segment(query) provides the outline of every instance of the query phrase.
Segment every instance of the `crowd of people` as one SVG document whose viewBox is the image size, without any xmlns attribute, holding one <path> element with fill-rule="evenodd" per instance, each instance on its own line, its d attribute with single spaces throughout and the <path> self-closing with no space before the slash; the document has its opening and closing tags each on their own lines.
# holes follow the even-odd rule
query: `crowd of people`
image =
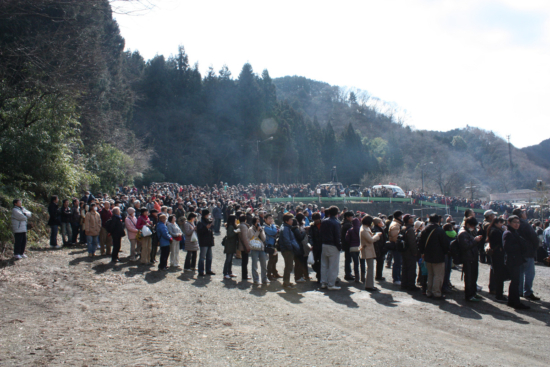
<svg viewBox="0 0 550 367">
<path fill-rule="evenodd" d="M 361 283 L 368 292 L 377 292 L 375 282 L 387 281 L 383 276 L 383 266 L 391 268 L 392 282 L 407 292 L 420 291 L 428 297 L 442 299 L 446 293 L 455 291 L 450 275 L 457 265 L 463 267 L 465 299 L 470 302 L 480 302 L 478 279 L 479 262 L 491 263 L 489 291 L 497 300 L 517 309 L 529 308 L 519 299 L 539 300 L 533 292 L 536 260 L 547 260 L 550 243 L 549 221 L 528 221 L 525 209 L 515 209 L 506 218 L 489 209 L 484 214 L 485 221 L 479 224 L 471 208 L 466 211 L 463 220 L 456 223 L 451 216 L 441 217 L 435 214 L 425 220 L 397 210 L 390 215 L 353 212 L 333 206 L 327 209 L 311 204 L 294 206 L 290 204 L 274 205 L 264 198 L 273 190 L 299 190 L 305 185 L 290 185 L 281 187 L 229 185 L 221 183 L 211 187 L 171 184 L 155 184 L 140 189 L 124 187 L 118 189 L 114 195 L 85 193 L 83 197 L 61 200 L 52 195 L 48 209 L 51 232 L 50 243 L 51 248 L 62 248 L 58 242 L 60 230 L 63 247 L 85 243 L 89 257 L 95 257 L 98 249 L 101 255 L 110 256 L 113 264 L 118 263 L 122 238 L 127 236 L 130 243 L 129 260 L 150 266 L 158 262 L 158 269 L 162 271 L 170 267 L 181 268 L 179 256 L 181 250 L 185 251 L 183 272 L 198 272 L 199 277 L 215 275 L 212 266 L 212 248 L 224 222 L 225 234 L 222 240 L 225 257 L 222 277 L 227 281 L 237 277 L 233 272 L 233 258 L 241 258 L 241 279 L 263 286 L 282 277 L 283 288 L 295 288 L 290 278 L 293 273 L 295 284 L 316 280 L 322 289 L 339 290 L 340 255 L 344 253 L 344 281 Z M 25 258 L 26 235 L 32 214 L 15 199 L 12 214 L 12 225 L 15 236 L 14 256 L 17 260 Z M 284 271 L 281 276 L 276 269 L 280 253 L 284 262 Z M 511 279 L 507 298 L 504 294 L 504 283 Z"/>
</svg>

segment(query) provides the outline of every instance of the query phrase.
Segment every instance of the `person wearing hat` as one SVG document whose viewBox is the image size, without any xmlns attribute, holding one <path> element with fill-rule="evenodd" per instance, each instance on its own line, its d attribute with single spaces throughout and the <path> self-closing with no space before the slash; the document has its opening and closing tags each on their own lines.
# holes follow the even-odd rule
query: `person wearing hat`
<svg viewBox="0 0 550 367">
<path fill-rule="evenodd" d="M 482 234 L 474 237 L 473 232 L 474 234 L 479 221 L 474 217 L 469 217 L 464 221 L 464 225 L 461 229 L 458 235 L 459 246 L 462 254 L 465 291 L 465 300 L 472 302 L 478 302 L 482 299 L 477 293 L 477 283 L 479 266 L 478 257 L 478 247 L 479 243 L 483 238 Z"/>
<path fill-rule="evenodd" d="M 402 254 L 402 266 L 401 285 L 401 289 L 407 291 L 416 291 L 421 289 L 415 286 L 416 276 L 416 266 L 418 258 L 418 249 L 416 241 L 416 236 L 414 228 L 414 215 L 406 214 L 403 217 L 403 221 L 404 225 L 402 229 L 403 237 L 405 244 L 405 250 Z"/>
<path fill-rule="evenodd" d="M 428 272 L 428 277 L 426 295 L 438 299 L 442 299 L 442 287 L 444 279 L 445 269 L 445 256 L 449 250 L 449 241 L 443 229 L 439 226 L 440 218 L 436 213 L 429 216 L 429 223 L 421 233 L 419 244 L 419 252 L 426 265 Z"/>
<path fill-rule="evenodd" d="M 484 246 L 486 242 L 488 242 L 487 234 L 487 230 L 493 221 L 497 214 L 491 210 L 486 210 L 484 213 L 484 220 L 482 224 L 482 230 L 479 234 L 483 236 L 480 242 L 479 240 L 479 255 L 481 263 L 490 263 L 490 257 L 485 253 Z M 493 287 L 490 283 L 489 288 L 494 293 Z"/>
<path fill-rule="evenodd" d="M 393 283 L 397 285 L 401 285 L 401 278 L 402 256 L 395 246 L 397 242 L 398 236 L 401 231 L 403 224 L 402 218 L 403 214 L 401 211 L 398 210 L 393 213 L 393 220 L 389 226 L 388 233 L 388 237 L 389 241 L 393 244 L 395 248 L 391 250 L 392 257 L 394 262 L 392 271 L 392 275 Z"/>
</svg>

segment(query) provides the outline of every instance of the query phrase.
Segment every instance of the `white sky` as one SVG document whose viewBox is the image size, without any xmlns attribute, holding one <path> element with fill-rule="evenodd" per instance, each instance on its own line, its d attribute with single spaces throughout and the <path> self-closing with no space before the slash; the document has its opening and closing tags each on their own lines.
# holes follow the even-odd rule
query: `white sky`
<svg viewBox="0 0 550 367">
<path fill-rule="evenodd" d="M 398 105 L 406 114 L 406 123 L 420 129 L 447 130 L 468 125 L 495 131 L 501 137 L 511 133 L 511 142 L 518 147 L 532 145 L 550 137 L 549 117 L 550 87 L 550 0 L 448 0 L 308 1 L 304 0 L 250 1 L 217 1 L 149 0 L 154 9 L 129 15 L 115 14 L 128 49 L 137 50 L 147 59 L 159 54 L 176 54 L 178 45 L 183 45 L 192 63 L 198 61 L 203 75 L 210 65 L 218 72 L 225 63 L 236 78 L 245 62 L 250 62 L 257 73 L 267 68 L 272 77 L 298 75 L 336 85 L 352 87 L 368 91 L 370 95 Z M 113 1 L 115 9 L 136 9 L 121 2 Z"/>
</svg>

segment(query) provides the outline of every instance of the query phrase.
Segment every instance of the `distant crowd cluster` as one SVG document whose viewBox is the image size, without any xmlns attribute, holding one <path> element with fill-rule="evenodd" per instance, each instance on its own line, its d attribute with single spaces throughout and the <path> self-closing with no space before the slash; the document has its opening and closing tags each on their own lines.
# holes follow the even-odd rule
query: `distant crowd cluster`
<svg viewBox="0 0 550 367">
<path fill-rule="evenodd" d="M 53 196 L 49 205 L 50 247 L 59 249 L 58 234 L 60 229 L 63 246 L 86 244 L 89 257 L 94 257 L 99 247 L 101 255 L 110 256 L 113 264 L 118 263 L 122 238 L 127 236 L 130 243 L 129 261 L 138 261 L 146 267 L 158 263 L 158 269 L 162 271 L 170 267 L 180 268 L 179 252 L 184 251 L 183 272 L 198 272 L 198 276 L 214 276 L 212 265 L 212 249 L 216 235 L 221 235 L 223 221 L 225 235 L 222 240 L 225 257 L 223 276 L 228 282 L 236 277 L 232 270 L 234 257 L 241 259 L 241 279 L 265 286 L 281 278 L 284 288 L 295 288 L 290 278 L 293 272 L 296 284 L 311 281 L 309 265 L 322 289 L 339 290 L 340 254 L 345 253 L 344 280 L 363 284 L 366 291 L 376 292 L 375 282 L 387 281 L 382 274 L 384 266 L 392 269 L 392 282 L 408 292 L 420 291 L 428 297 L 442 299 L 446 293 L 455 291 L 450 276 L 453 269 L 461 265 L 464 278 L 464 292 L 466 300 L 476 303 L 483 298 L 477 294 L 481 288 L 477 283 L 479 262 L 491 264 L 489 289 L 496 299 L 518 309 L 528 308 L 519 298 L 539 301 L 533 291 L 535 261 L 549 262 L 550 236 L 549 221 L 528 220 L 526 209 L 516 208 L 505 216 L 500 216 L 488 207 L 484 214 L 484 222 L 478 222 L 472 209 L 467 209 L 460 224 L 450 216 L 441 217 L 435 214 L 424 220 L 398 210 L 388 215 L 381 213 L 370 215 L 361 211 L 353 212 L 333 206 L 325 209 L 314 204 L 300 205 L 290 204 L 272 205 L 267 197 L 280 190 L 285 194 L 309 191 L 308 185 L 218 185 L 202 187 L 163 183 L 141 188 L 120 187 L 114 195 L 85 193 L 81 198 L 63 199 Z M 32 214 L 15 199 L 12 214 L 12 225 L 15 236 L 14 258 L 25 258 L 26 236 Z M 284 271 L 281 276 L 277 270 L 279 254 L 284 258 Z M 504 283 L 509 279 L 508 298 L 504 294 Z M 250 261 L 252 277 L 247 272 Z"/>
</svg>

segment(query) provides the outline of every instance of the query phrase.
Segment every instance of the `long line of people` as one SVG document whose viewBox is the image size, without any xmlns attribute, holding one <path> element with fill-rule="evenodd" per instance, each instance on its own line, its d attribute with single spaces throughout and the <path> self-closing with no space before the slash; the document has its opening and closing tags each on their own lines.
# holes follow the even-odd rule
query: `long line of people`
<svg viewBox="0 0 550 367">
<path fill-rule="evenodd" d="M 426 223 L 400 211 L 385 215 L 371 216 L 360 212 L 340 211 L 338 207 L 316 209 L 311 205 L 293 208 L 276 208 L 245 191 L 227 187 L 200 188 L 163 183 L 140 191 L 134 189 L 122 190 L 111 198 L 106 194 L 97 199 L 88 192 L 80 199 L 66 200 L 58 207 L 59 198 L 52 196 L 49 208 L 51 233 L 50 246 L 57 249 L 58 228 L 61 227 L 63 246 L 73 246 L 80 233 L 80 243 L 86 243 L 89 257 L 95 256 L 98 246 L 102 255 L 111 256 L 112 263 L 118 263 L 122 238 L 127 235 L 130 243 L 129 261 L 138 261 L 145 266 L 155 264 L 160 249 L 159 270 L 179 266 L 179 251 L 186 250 L 183 272 L 198 271 L 198 276 L 213 276 L 212 253 L 215 235 L 221 235 L 221 221 L 225 221 L 226 235 L 222 241 L 225 257 L 223 279 L 230 280 L 237 277 L 232 270 L 234 257 L 241 259 L 241 280 L 266 285 L 280 277 L 285 288 L 295 288 L 290 278 L 293 272 L 295 284 L 311 281 L 308 265 L 310 265 L 321 288 L 338 291 L 340 254 L 345 253 L 344 280 L 361 283 L 367 291 L 376 292 L 375 281 L 383 283 L 384 262 L 392 268 L 392 281 L 405 292 L 420 291 L 428 297 L 439 299 L 454 289 L 449 277 L 455 265 L 462 265 L 466 301 L 477 302 L 481 299 L 477 282 L 480 256 L 481 252 L 490 254 L 491 268 L 489 289 L 496 299 L 519 309 L 527 307 L 518 300 L 520 296 L 533 301 L 540 300 L 534 294 L 532 288 L 535 275 L 534 264 L 541 243 L 550 246 L 550 229 L 535 228 L 527 222 L 525 210 L 517 209 L 505 220 L 491 210 L 485 211 L 485 222 L 478 223 L 472 210 L 467 211 L 461 226 L 454 222 L 450 216 L 444 219 L 432 214 Z M 16 239 L 15 259 L 24 258 L 27 224 L 31 214 L 19 201 L 13 202 L 12 223 Z M 283 276 L 277 270 L 279 252 L 285 261 Z M 511 280 L 507 299 L 503 293 L 503 284 L 506 279 Z M 249 261 L 252 269 L 250 278 L 248 271 Z"/>
</svg>

